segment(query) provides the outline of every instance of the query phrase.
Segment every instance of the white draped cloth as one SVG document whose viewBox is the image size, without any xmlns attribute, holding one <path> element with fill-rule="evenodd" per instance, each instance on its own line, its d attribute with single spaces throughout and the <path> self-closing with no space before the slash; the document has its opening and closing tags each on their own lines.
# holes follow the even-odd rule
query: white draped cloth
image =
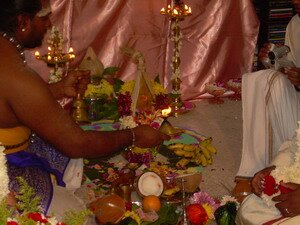
<svg viewBox="0 0 300 225">
<path fill-rule="evenodd" d="M 242 77 L 243 135 L 243 143 L 241 164 L 237 176 L 240 177 L 252 177 L 258 171 L 268 166 L 271 161 L 276 155 L 281 144 L 286 140 L 291 139 L 297 126 L 297 122 L 300 114 L 299 107 L 300 93 L 296 91 L 294 87 L 288 79 L 281 72 L 269 69 L 245 74 Z M 292 61 L 296 66 L 300 68 L 300 17 L 296 14 L 289 23 L 286 32 L 286 44 L 292 49 L 287 58 Z"/>
<path fill-rule="evenodd" d="M 283 218 L 280 212 L 274 205 L 270 206 L 263 199 L 259 197 L 254 194 L 252 194 L 245 198 L 238 211 L 236 219 L 236 223 L 239 225 L 260 225 L 270 221 L 280 219 L 274 223 L 269 223 L 273 225 L 277 224 L 286 225 L 300 225 L 300 216 L 296 216 L 291 218 Z M 269 165 L 274 165 L 277 167 L 291 166 L 295 160 L 295 152 L 298 151 L 297 146 L 295 143 L 296 139 L 296 135 L 291 141 L 287 141 L 282 144 L 279 150 L 278 154 L 275 158 Z"/>
</svg>

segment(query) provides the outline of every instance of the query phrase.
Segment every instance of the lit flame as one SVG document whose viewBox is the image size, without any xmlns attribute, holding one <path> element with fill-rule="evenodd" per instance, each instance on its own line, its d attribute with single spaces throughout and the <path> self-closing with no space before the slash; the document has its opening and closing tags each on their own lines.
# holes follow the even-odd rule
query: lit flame
<svg viewBox="0 0 300 225">
<path fill-rule="evenodd" d="M 177 9 L 174 9 L 173 12 L 174 15 L 179 15 L 179 13 Z"/>
<path fill-rule="evenodd" d="M 163 117 L 167 117 L 171 112 L 172 111 L 170 106 L 169 108 L 165 109 L 162 110 L 162 115 Z"/>
<path fill-rule="evenodd" d="M 37 50 L 35 53 L 35 56 L 38 60 L 40 58 L 40 54 Z"/>
<path fill-rule="evenodd" d="M 72 47 L 69 48 L 69 53 L 73 53 L 73 51 L 74 51 Z"/>
</svg>

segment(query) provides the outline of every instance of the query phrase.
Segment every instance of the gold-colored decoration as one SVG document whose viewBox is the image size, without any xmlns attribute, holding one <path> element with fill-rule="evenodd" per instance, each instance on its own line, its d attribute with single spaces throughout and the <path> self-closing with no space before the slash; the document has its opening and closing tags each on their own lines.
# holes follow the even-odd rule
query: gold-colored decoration
<svg viewBox="0 0 300 225">
<path fill-rule="evenodd" d="M 35 53 L 35 57 L 37 60 L 41 60 L 45 62 L 46 63 L 48 67 L 53 67 L 53 71 L 50 72 L 49 81 L 49 83 L 54 83 L 59 81 L 62 77 L 62 73 L 61 68 L 64 68 L 70 62 L 74 60 L 75 59 L 75 55 L 74 51 L 72 47 L 70 47 L 67 53 L 64 53 L 62 49 L 63 49 L 63 38 L 57 27 L 53 26 L 50 35 L 48 39 L 49 46 L 48 47 L 48 51 L 46 54 L 42 55 L 37 51 Z"/>
<path fill-rule="evenodd" d="M 170 107 L 167 109 L 162 110 L 162 115 L 164 119 L 164 120 L 161 125 L 159 129 L 160 132 L 171 136 L 174 135 L 178 135 L 184 132 L 182 131 L 184 130 L 177 128 L 173 127 L 169 121 L 167 119 L 170 114 L 172 109 Z"/>
<path fill-rule="evenodd" d="M 184 4 L 182 0 L 171 0 L 171 4 L 168 4 L 166 8 L 162 8 L 160 12 L 163 16 L 164 15 L 168 16 L 171 22 L 171 28 L 172 32 L 171 35 L 171 39 L 174 44 L 174 49 L 171 66 L 172 70 L 172 76 L 171 78 L 172 88 L 173 104 L 172 102 L 173 113 L 175 117 L 177 117 L 183 105 L 181 98 L 180 86 L 181 84 L 180 73 L 180 65 L 181 61 L 180 59 L 181 39 L 182 35 L 181 30 L 179 23 L 181 21 L 187 16 L 192 15 L 191 7 Z"/>
<path fill-rule="evenodd" d="M 72 116 L 74 120 L 78 123 L 88 123 L 89 121 L 87 111 L 87 107 L 83 100 L 81 95 L 79 94 L 77 94 L 77 96 L 75 100 L 73 101 L 72 112 Z"/>
<path fill-rule="evenodd" d="M 42 56 L 37 50 L 35 53 L 35 57 L 37 60 L 41 60 L 45 62 L 48 67 L 53 67 L 53 71 L 50 71 L 49 79 L 49 83 L 56 83 L 62 79 L 62 68 L 68 70 L 68 63 L 73 61 L 75 59 L 75 55 L 74 51 L 72 47 L 70 47 L 67 53 L 63 53 L 63 38 L 57 27 L 53 26 L 50 35 L 48 39 L 49 46 L 48 47 L 48 52 Z M 86 104 L 85 104 L 81 95 L 77 93 L 77 96 L 73 103 L 72 110 L 72 116 L 74 120 L 78 123 L 85 123 L 89 122 Z"/>
</svg>

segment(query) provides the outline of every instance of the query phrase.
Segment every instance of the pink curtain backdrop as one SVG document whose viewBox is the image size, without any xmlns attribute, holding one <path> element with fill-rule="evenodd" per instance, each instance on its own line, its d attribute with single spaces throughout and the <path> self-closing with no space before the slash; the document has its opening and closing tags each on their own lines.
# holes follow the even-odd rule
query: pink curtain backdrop
<svg viewBox="0 0 300 225">
<path fill-rule="evenodd" d="M 88 47 L 92 47 L 105 67 L 116 66 L 120 68 L 117 76 L 124 81 L 134 79 L 136 69 L 136 65 L 130 61 L 128 57 L 121 53 L 120 47 L 128 46 L 140 51 L 144 54 L 146 61 L 146 66 L 150 79 L 159 76 L 166 89 L 171 90 L 171 85 L 170 81 L 171 73 L 170 63 L 173 52 L 173 45 L 170 39 L 170 22 L 168 18 L 160 14 L 160 9 L 166 6 L 167 0 L 51 0 L 52 9 L 53 13 L 51 17 L 52 23 L 63 33 L 65 50 L 72 46 L 77 56 L 75 62 L 69 67 L 75 67 L 82 59 Z M 185 3 L 192 7 L 192 15 L 186 18 L 180 24 L 182 30 L 181 69 L 181 75 L 182 83 L 181 87 L 183 100 L 194 100 L 202 97 L 205 92 L 204 83 L 218 81 L 224 82 L 231 78 L 239 78 L 243 73 L 251 71 L 259 24 L 253 5 L 251 0 L 186 0 Z M 43 46 L 26 53 L 30 64 L 47 81 L 49 69 L 44 63 L 34 59 L 34 51 L 38 50 L 42 53 L 46 52 L 47 46 L 46 37 Z"/>
</svg>

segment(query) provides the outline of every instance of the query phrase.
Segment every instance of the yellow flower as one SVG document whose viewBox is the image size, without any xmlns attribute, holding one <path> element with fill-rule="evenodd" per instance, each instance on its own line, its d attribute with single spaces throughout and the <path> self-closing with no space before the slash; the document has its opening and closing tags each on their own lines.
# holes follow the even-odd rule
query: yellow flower
<svg viewBox="0 0 300 225">
<path fill-rule="evenodd" d="M 214 215 L 213 208 L 208 204 L 206 203 L 202 205 L 206 212 L 210 220 L 214 219 Z"/>
<path fill-rule="evenodd" d="M 140 217 L 136 212 L 132 211 L 126 211 L 124 215 L 125 218 L 129 217 L 136 221 L 137 224 L 140 225 L 141 223 L 142 222 Z"/>
<path fill-rule="evenodd" d="M 113 87 L 109 82 L 104 79 L 102 79 L 99 85 L 89 84 L 88 83 L 87 89 L 85 93 L 85 97 L 94 97 L 107 96 L 107 97 L 112 95 L 114 91 Z"/>
<path fill-rule="evenodd" d="M 134 80 L 130 80 L 132 81 L 128 81 L 123 84 L 120 91 L 121 94 L 126 94 L 126 92 L 129 92 L 130 95 L 133 91 L 135 82 Z"/>
<path fill-rule="evenodd" d="M 154 95 L 165 94 L 167 93 L 165 88 L 159 83 L 154 81 L 154 80 L 149 81 L 151 82 L 152 87 L 154 94 Z"/>
</svg>

